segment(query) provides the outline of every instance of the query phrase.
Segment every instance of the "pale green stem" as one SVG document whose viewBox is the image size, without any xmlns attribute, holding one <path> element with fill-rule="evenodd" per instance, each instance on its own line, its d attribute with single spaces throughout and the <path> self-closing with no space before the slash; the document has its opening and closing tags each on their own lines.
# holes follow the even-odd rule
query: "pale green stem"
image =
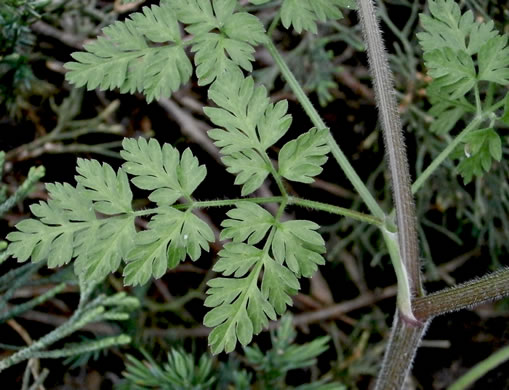
<svg viewBox="0 0 509 390">
<path fill-rule="evenodd" d="M 482 117 L 476 117 L 461 133 L 457 135 L 454 139 L 432 162 L 419 176 L 412 186 L 412 193 L 416 193 L 420 189 L 424 183 L 442 163 L 449 155 L 463 140 L 466 135 L 473 130 L 477 129 L 480 124 L 482 123 L 483 119 Z"/>
<path fill-rule="evenodd" d="M 451 385 L 447 390 L 463 390 L 467 388 L 471 385 L 477 380 L 483 376 L 489 371 L 503 363 L 509 360 L 509 345 L 500 350 L 490 356 L 476 365 Z"/>
<path fill-rule="evenodd" d="M 476 109 L 477 116 L 481 116 L 482 114 L 482 107 L 479 90 L 479 89 L 477 82 L 474 86 L 474 93 L 475 97 Z"/>
<path fill-rule="evenodd" d="M 384 226 L 384 221 L 376 217 L 348 209 L 324 203 L 315 201 L 298 198 L 291 196 L 288 199 L 288 205 L 295 205 L 308 208 L 327 212 L 331 214 L 341 215 L 355 219 L 359 221 L 368 223 L 380 227 Z"/>
<path fill-rule="evenodd" d="M 273 43 L 270 39 L 266 39 L 265 46 L 273 58 L 294 94 L 315 127 L 319 129 L 328 128 L 314 107 L 298 82 Z M 328 142 L 334 157 L 345 174 L 367 206 L 371 213 L 375 216 L 381 219 L 385 219 L 385 214 L 354 169 L 346 157 L 329 131 L 328 136 Z"/>
<path fill-rule="evenodd" d="M 397 279 L 397 306 L 405 320 L 412 324 L 417 324 L 419 321 L 414 316 L 412 309 L 412 295 L 409 276 L 406 268 L 401 258 L 400 248 L 399 247 L 398 234 L 394 232 L 391 232 L 385 228 L 381 229 L 385 243 L 389 253 L 391 261 L 395 271 Z"/>
<path fill-rule="evenodd" d="M 273 197 L 241 198 L 222 200 L 200 201 L 196 201 L 188 203 L 173 205 L 174 208 L 180 210 L 187 210 L 190 208 L 231 207 L 235 206 L 240 202 L 249 202 L 258 204 L 287 202 L 293 205 L 327 212 L 331 214 L 340 215 L 381 227 L 385 224 L 384 220 L 371 215 L 362 213 L 349 209 L 325 203 L 289 196 L 275 196 Z M 134 212 L 134 216 L 143 216 L 155 214 L 159 212 L 159 208 L 139 210 Z"/>
</svg>

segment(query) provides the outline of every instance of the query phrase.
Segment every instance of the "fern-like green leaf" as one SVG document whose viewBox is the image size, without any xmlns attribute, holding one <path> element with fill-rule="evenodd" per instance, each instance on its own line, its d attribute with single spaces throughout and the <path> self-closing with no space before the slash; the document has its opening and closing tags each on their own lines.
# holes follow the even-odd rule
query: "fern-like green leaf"
<svg viewBox="0 0 509 390">
<path fill-rule="evenodd" d="M 226 215 L 230 218 L 225 220 L 221 223 L 222 228 L 220 240 L 231 239 L 235 242 L 247 241 L 247 244 L 254 245 L 260 242 L 266 235 L 271 226 L 275 223 L 274 218 L 269 212 L 258 205 L 250 202 L 239 202 L 235 209 L 230 210 Z"/>
<path fill-rule="evenodd" d="M 152 218 L 148 225 L 148 229 L 137 233 L 134 240 L 134 247 L 127 255 L 128 263 L 124 270 L 125 285 L 145 284 L 151 277 L 160 278 L 169 268 L 173 268 L 188 256 L 194 261 L 200 257 L 202 249 L 208 251 L 210 242 L 216 238 L 208 225 L 189 211 L 183 212 L 170 207 L 160 207 L 157 214 Z"/>
<path fill-rule="evenodd" d="M 317 27 L 316 22 L 329 20 L 340 19 L 343 15 L 340 9 L 341 7 L 351 9 L 355 8 L 356 4 L 354 0 L 284 0 L 281 9 L 281 16 L 282 22 L 285 28 L 292 26 L 299 34 L 303 30 L 307 30 L 317 34 Z"/>
<path fill-rule="evenodd" d="M 282 101 L 275 104 L 270 103 L 265 88 L 261 86 L 255 87 L 252 77 L 244 78 L 241 72 L 234 72 L 230 75 L 213 84 L 209 90 L 209 98 L 216 103 L 219 108 L 206 107 L 205 112 L 214 124 L 221 127 L 208 131 L 209 135 L 225 156 L 222 160 L 230 173 L 238 174 L 235 184 L 243 184 L 242 194 L 247 195 L 259 188 L 271 170 L 271 164 L 266 156 L 265 151 L 282 137 L 287 131 L 291 122 L 291 117 L 286 114 L 287 102 Z"/>
<path fill-rule="evenodd" d="M 127 173 L 136 176 L 130 180 L 139 188 L 153 191 L 149 196 L 150 200 L 162 205 L 171 205 L 178 199 L 182 197 L 189 199 L 193 192 L 206 176 L 206 169 L 205 165 L 200 165 L 189 149 L 184 150 L 181 157 L 178 150 L 165 143 L 162 148 L 155 139 L 151 139 L 147 142 L 143 137 L 136 139 L 124 139 L 121 155 L 126 161 L 122 167 Z"/>
<path fill-rule="evenodd" d="M 274 258 L 280 264 L 286 263 L 289 269 L 298 276 L 311 277 L 317 269 L 317 265 L 321 265 L 325 264 L 325 260 L 321 254 L 326 252 L 323 238 L 316 230 L 320 227 L 316 223 L 305 220 L 295 220 L 282 223 L 278 225 L 271 247 Z"/>
<path fill-rule="evenodd" d="M 327 139 L 328 129 L 319 130 L 314 128 L 309 131 L 301 135 L 296 139 L 290 141 L 283 146 L 279 153 L 279 173 L 284 177 L 289 180 L 305 183 L 309 183 L 313 182 L 313 177 L 322 172 L 322 166 L 328 159 L 326 155 L 330 150 Z"/>
<path fill-rule="evenodd" d="M 421 14 L 420 19 L 422 25 L 425 31 L 417 34 L 422 48 L 424 52 L 429 52 L 436 49 L 448 48 L 464 51 L 470 55 L 477 54 L 484 43 L 498 34 L 494 27 L 494 23 L 490 21 L 486 23 L 480 23 L 474 20 L 474 16 L 471 10 L 465 12 L 462 16 L 460 8 L 457 2 L 450 0 L 434 0 L 427 2 L 431 15 Z"/>
<path fill-rule="evenodd" d="M 462 97 L 467 93 L 481 80 L 493 82 L 504 85 L 509 83 L 509 50 L 506 36 L 501 36 L 494 28 L 494 22 L 481 23 L 475 20 L 472 11 L 468 11 L 462 14 L 459 5 L 454 0 L 430 0 L 429 5 L 430 15 L 421 14 L 421 23 L 425 31 L 417 34 L 424 53 L 425 63 L 433 79 L 432 86 L 441 90 L 442 93 L 450 95 L 453 100 Z M 478 65 L 476 70 L 476 60 Z"/>
<path fill-rule="evenodd" d="M 458 169 L 464 180 L 464 183 L 467 184 L 472 180 L 473 176 L 481 176 L 484 171 L 489 171 L 493 160 L 500 161 L 502 156 L 502 145 L 500 137 L 492 128 L 473 131 L 467 135 L 464 139 L 465 144 L 464 147 L 466 157 L 462 160 L 458 166 Z"/>
<path fill-rule="evenodd" d="M 167 0 L 177 14 L 180 21 L 188 25 L 185 30 L 194 35 L 193 41 L 192 52 L 195 52 L 196 73 L 199 85 L 206 85 L 212 83 L 219 75 L 241 68 L 251 72 L 254 50 L 253 45 L 263 42 L 265 38 L 265 30 L 258 18 L 245 12 L 234 12 L 237 5 L 237 0 Z"/>
<path fill-rule="evenodd" d="M 89 44 L 85 45 L 86 52 L 73 53 L 74 62 L 69 62 L 64 65 L 69 71 L 66 75 L 67 80 L 79 87 L 86 86 L 89 91 L 98 87 L 103 90 L 118 88 L 123 92 L 143 92 L 149 101 L 169 96 L 191 77 L 192 67 L 182 45 L 179 28 L 175 13 L 170 5 L 162 2 L 161 6 L 144 7 L 142 13 L 134 13 L 124 22 L 117 22 L 103 29 L 104 36 Z M 160 43 L 169 43 L 161 47 Z M 151 41 L 158 46 L 150 45 Z"/>
<path fill-rule="evenodd" d="M 88 190 L 80 184 L 75 188 L 67 184 L 46 184 L 50 199 L 31 206 L 31 211 L 38 219 L 27 219 L 15 225 L 18 231 L 10 233 L 7 238 L 11 241 L 9 251 L 20 261 L 26 261 L 31 257 L 33 262 L 46 260 L 50 268 L 64 265 L 76 257 L 75 267 L 76 273 L 88 280 L 99 280 L 109 273 L 117 270 L 123 257 L 132 246 L 135 232 L 134 227 L 134 216 L 125 201 L 130 198 L 130 190 L 125 185 L 125 174 L 120 169 L 116 175 L 108 164 L 100 165 L 97 161 L 87 162 L 81 159 L 79 168 L 81 176 L 76 176 L 88 185 Z M 97 218 L 95 210 L 108 214 L 120 214 L 109 218 Z M 119 199 L 118 207 L 110 203 L 112 194 L 118 194 Z M 89 177 L 93 173 L 97 175 L 95 179 Z"/>
<path fill-rule="evenodd" d="M 268 323 L 269 319 L 274 320 L 277 313 L 282 314 L 291 303 L 290 296 L 296 293 L 300 286 L 296 276 L 286 268 L 269 257 L 266 252 L 249 245 L 238 243 L 230 243 L 220 252 L 221 260 L 215 265 L 214 270 L 218 271 L 223 270 L 225 274 L 248 275 L 241 278 L 217 278 L 208 282 L 209 288 L 205 305 L 214 308 L 204 317 L 204 325 L 214 328 L 209 337 L 209 343 L 213 353 L 218 354 L 222 351 L 231 352 L 235 347 L 237 340 L 243 345 L 249 344 L 254 334 L 258 334 Z M 260 289 L 257 278 L 264 269 Z"/>
<path fill-rule="evenodd" d="M 287 306 L 292 306 L 292 301 L 291 296 L 295 295 L 300 288 L 300 285 L 295 274 L 290 271 L 289 269 L 267 256 L 264 263 L 264 272 L 262 282 L 262 293 L 269 301 L 279 315 L 281 315 L 285 313 Z"/>
<path fill-rule="evenodd" d="M 226 274 L 247 275 L 241 278 L 217 278 L 209 281 L 208 297 L 205 302 L 205 306 L 213 308 L 204 318 L 204 325 L 214 328 L 209 336 L 209 343 L 213 353 L 217 354 L 223 351 L 230 352 L 235 348 L 237 340 L 243 345 L 249 344 L 254 334 L 258 334 L 268 323 L 269 319 L 274 320 L 276 316 L 275 306 L 281 312 L 291 301 L 288 294 L 292 294 L 299 289 L 299 283 L 293 274 L 286 269 L 282 271 L 284 278 L 280 277 L 280 265 L 273 261 L 265 251 L 246 244 L 238 243 L 232 243 L 227 245 L 219 254 L 222 259 L 215 265 L 214 270 L 224 270 Z M 258 284 L 258 278 L 261 272 L 264 267 L 261 290 Z M 242 263 L 244 259 L 253 268 L 249 270 L 247 265 Z M 288 292 L 284 297 L 282 291 Z M 292 283 L 290 287 L 284 283 Z M 268 295 L 274 291 L 274 295 Z"/>
</svg>

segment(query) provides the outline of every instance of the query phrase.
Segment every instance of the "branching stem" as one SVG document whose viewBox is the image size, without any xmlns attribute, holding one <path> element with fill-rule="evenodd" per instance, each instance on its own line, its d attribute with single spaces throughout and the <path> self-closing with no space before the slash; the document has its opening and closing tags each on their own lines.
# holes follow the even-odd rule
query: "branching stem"
<svg viewBox="0 0 509 390">
<path fill-rule="evenodd" d="M 196 201 L 175 205 L 173 207 L 180 210 L 186 210 L 190 208 L 233 207 L 240 202 L 250 202 L 259 204 L 276 203 L 280 203 L 287 202 L 288 205 L 293 205 L 326 212 L 330 214 L 340 215 L 351 218 L 380 227 L 384 226 L 384 220 L 371 215 L 362 213 L 349 209 L 321 202 L 309 200 L 291 196 L 276 196 L 272 197 L 239 198 L 222 200 Z M 154 208 L 135 211 L 134 214 L 139 217 L 154 214 L 158 212 L 158 208 Z"/>
<path fill-rule="evenodd" d="M 315 127 L 319 129 L 328 128 L 316 110 L 282 57 L 272 41 L 268 38 L 265 42 L 265 46 L 280 69 L 283 76 L 292 90 L 301 105 Z M 334 157 L 343 171 L 373 215 L 381 219 L 385 219 L 385 213 L 378 204 L 376 200 L 367 188 L 350 163 L 329 131 L 328 136 L 328 142 Z"/>
</svg>

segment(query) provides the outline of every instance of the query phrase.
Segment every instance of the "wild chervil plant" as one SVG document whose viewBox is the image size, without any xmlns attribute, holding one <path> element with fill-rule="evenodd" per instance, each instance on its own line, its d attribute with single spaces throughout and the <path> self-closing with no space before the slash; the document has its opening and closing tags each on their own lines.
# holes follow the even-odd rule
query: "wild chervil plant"
<svg viewBox="0 0 509 390">
<path fill-rule="evenodd" d="M 302 206 L 368 222 L 380 228 L 398 278 L 398 305 L 392 333 L 377 384 L 378 389 L 401 389 L 428 322 L 436 315 L 509 295 L 509 271 L 505 269 L 458 287 L 426 296 L 421 282 L 415 211 L 412 195 L 453 151 L 460 158 L 458 170 L 466 182 L 490 169 L 493 161 L 502 159 L 501 139 L 495 128 L 502 122 L 509 124 L 509 97 L 502 98 L 499 87 L 509 84 L 509 50 L 506 37 L 495 30 L 492 22 L 476 22 L 471 11 L 463 13 L 453 0 L 429 0 L 430 15 L 422 15 L 423 31 L 419 36 L 429 74 L 434 78 L 427 92 L 433 105 L 429 113 L 436 118 L 431 131 L 446 133 L 463 120 L 471 121 L 410 187 L 410 178 L 388 61 L 371 0 L 359 0 L 357 5 L 364 33 L 392 179 L 395 214 L 383 210 L 356 173 L 286 65 L 258 18 L 245 12 L 236 0 L 164 0 L 104 29 L 104 36 L 85 46 L 86 51 L 72 54 L 75 61 L 66 64 L 68 80 L 77 86 L 144 93 L 148 101 L 168 96 L 189 80 L 194 69 L 185 49 L 190 48 L 199 85 L 208 86 L 208 96 L 215 106 L 205 108 L 205 113 L 216 127 L 208 133 L 220 149 L 227 171 L 235 175 L 235 184 L 242 186 L 242 199 L 198 201 L 192 195 L 208 173 L 188 148 L 182 153 L 168 144 L 160 145 L 155 139 L 125 139 L 121 155 L 125 162 L 118 170 L 94 160 L 78 159 L 76 184 L 47 184 L 50 200 L 30 207 L 36 219 L 23 220 L 9 236 L 9 252 L 20 261 L 46 262 L 52 268 L 74 261 L 75 271 L 84 281 L 97 281 L 122 267 L 125 285 L 144 284 L 189 258 L 195 262 L 214 239 L 213 230 L 192 211 L 206 207 L 230 207 L 222 224 L 221 240 L 226 241 L 213 270 L 223 275 L 211 280 L 205 305 L 210 309 L 203 322 L 213 329 L 208 340 L 213 354 L 233 351 L 238 343 L 246 345 L 292 303 L 291 297 L 300 289 L 300 277 L 310 277 L 324 261 L 325 245 L 315 222 L 304 220 L 282 221 L 283 212 L 288 205 Z M 285 101 L 271 103 L 265 88 L 256 84 L 250 75 L 256 44 L 267 48 L 315 127 L 282 145 L 276 162 L 266 152 L 288 132 L 292 121 Z M 368 207 L 370 215 L 288 195 L 285 181 L 309 183 L 321 172 L 330 152 Z M 316 32 L 317 22 L 342 17 L 341 8 L 355 8 L 353 0 L 283 0 L 277 17 L 287 29 Z M 133 210 L 130 184 L 147 191 L 154 208 Z M 281 195 L 268 198 L 248 197 L 269 178 L 276 183 Z M 137 232 L 134 227 L 135 217 L 151 216 L 147 230 Z M 267 203 L 279 204 L 275 216 L 260 205 Z M 268 4 L 270 0 L 250 0 L 254 4 Z M 182 36 L 181 24 L 189 35 Z"/>
</svg>

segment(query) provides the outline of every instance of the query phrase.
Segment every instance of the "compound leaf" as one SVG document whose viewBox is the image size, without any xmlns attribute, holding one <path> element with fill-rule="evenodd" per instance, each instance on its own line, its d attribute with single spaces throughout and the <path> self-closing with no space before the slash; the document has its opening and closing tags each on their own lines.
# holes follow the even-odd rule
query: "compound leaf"
<svg viewBox="0 0 509 390">
<path fill-rule="evenodd" d="M 320 167 L 328 160 L 326 155 L 330 150 L 327 139 L 328 129 L 318 130 L 314 128 L 309 131 L 301 135 L 296 139 L 290 141 L 283 146 L 279 153 L 279 173 L 284 177 L 289 180 L 305 183 L 309 183 L 313 182 L 313 177 L 319 174 L 323 169 Z"/>
<path fill-rule="evenodd" d="M 213 84 L 209 90 L 209 98 L 217 104 L 219 108 L 206 107 L 205 112 L 214 124 L 221 127 L 209 131 L 208 135 L 214 140 L 215 145 L 221 148 L 221 153 L 225 155 L 222 160 L 227 166 L 228 172 L 238 174 L 235 183 L 243 185 L 242 194 L 246 195 L 251 193 L 260 187 L 272 168 L 265 151 L 282 137 L 287 131 L 291 122 L 291 117 L 286 114 L 287 102 L 280 102 L 274 105 L 269 102 L 266 89 L 261 86 L 255 87 L 252 77 L 244 78 L 241 72 L 234 72 L 228 76 Z"/>
<path fill-rule="evenodd" d="M 176 10 L 179 20 L 188 25 L 185 30 L 194 35 L 191 52 L 195 52 L 196 73 L 199 85 L 207 85 L 211 83 L 223 74 L 242 68 L 248 71 L 252 71 L 253 54 L 255 50 L 252 46 L 265 41 L 265 30 L 259 19 L 253 15 L 245 12 L 234 12 L 237 2 L 236 0 L 170 0 L 172 7 Z"/>
<path fill-rule="evenodd" d="M 354 0 L 284 0 L 281 9 L 281 17 L 283 25 L 286 29 L 292 26 L 300 34 L 304 29 L 317 34 L 317 27 L 316 22 L 330 20 L 339 19 L 343 17 L 340 7 L 352 9 L 357 5 Z"/>
<path fill-rule="evenodd" d="M 447 0 L 428 1 L 428 5 L 431 15 L 421 14 L 420 19 L 422 25 L 425 31 L 416 34 L 425 53 L 435 49 L 448 48 L 458 50 L 462 50 L 471 55 L 478 53 L 481 46 L 487 41 L 498 34 L 494 27 L 493 20 L 486 23 L 480 23 L 474 20 L 473 12 L 469 10 L 462 15 L 459 5 L 455 1 Z"/>
<path fill-rule="evenodd" d="M 207 224 L 190 212 L 183 212 L 170 207 L 160 207 L 157 214 L 153 216 L 148 225 L 148 230 L 138 232 L 134 239 L 134 246 L 127 255 L 128 263 L 124 270 L 124 281 L 126 285 L 145 284 L 151 276 L 159 279 L 169 268 L 173 268 L 188 255 L 193 261 L 199 258 L 202 250 L 209 251 L 209 242 L 214 241 L 214 234 Z"/>
<path fill-rule="evenodd" d="M 141 137 L 137 139 L 124 139 L 121 155 L 126 161 L 123 165 L 123 169 L 130 174 L 136 176 L 130 180 L 139 188 L 153 191 L 149 196 L 150 200 L 159 204 L 171 205 L 181 197 L 189 198 L 193 192 L 206 176 L 206 169 L 204 165 L 200 165 L 189 149 L 185 150 L 181 157 L 178 150 L 167 144 L 162 146 L 154 139 L 146 140 Z"/>
<path fill-rule="evenodd" d="M 274 218 L 267 210 L 256 204 L 249 202 L 239 202 L 235 209 L 230 210 L 226 215 L 230 218 L 225 220 L 221 223 L 222 228 L 220 240 L 231 239 L 235 242 L 247 241 L 248 244 L 252 245 L 256 244 L 262 240 L 270 228 L 274 223 Z"/>
<path fill-rule="evenodd" d="M 226 258 L 219 264 L 218 269 L 223 269 L 229 274 L 236 273 L 240 275 L 249 274 L 242 278 L 215 278 L 208 282 L 209 288 L 207 292 L 208 296 L 205 302 L 205 306 L 214 308 L 204 317 L 204 325 L 214 328 L 209 336 L 209 344 L 214 355 L 222 351 L 231 352 L 235 347 L 237 340 L 243 345 L 249 344 L 254 334 L 258 334 L 268 323 L 268 319 L 275 320 L 276 312 L 271 304 L 261 291 L 258 285 L 258 277 L 267 256 L 264 251 L 245 244 L 230 243 L 219 253 Z M 242 260 L 246 260 L 249 265 L 242 264 Z M 232 257 L 237 258 L 232 262 Z M 248 270 L 249 266 L 253 267 Z"/>
<path fill-rule="evenodd" d="M 192 67 L 182 45 L 178 23 L 174 12 L 169 4 L 163 2 L 160 6 L 144 7 L 142 13 L 134 13 L 125 22 L 117 22 L 103 29 L 104 36 L 89 44 L 85 45 L 86 52 L 76 52 L 71 55 L 77 61 L 65 63 L 65 67 L 70 71 L 66 75 L 67 80 L 79 87 L 86 86 L 89 91 L 98 87 L 103 90 L 118 88 L 123 92 L 143 92 L 149 101 L 169 96 L 191 77 Z M 170 44 L 165 46 L 150 46 L 149 42 Z"/>
<path fill-rule="evenodd" d="M 442 93 L 450 95 L 453 100 L 460 98 L 470 91 L 480 80 L 493 82 L 504 85 L 509 82 L 509 49 L 507 45 L 507 36 L 500 36 L 494 25 L 493 21 L 482 23 L 475 20 L 472 11 L 468 11 L 462 14 L 459 6 L 454 0 L 432 0 L 428 3 L 431 15 L 421 14 L 421 23 L 425 31 L 417 34 L 424 53 L 425 63 L 433 80 L 431 86 L 440 89 Z"/>
</svg>

